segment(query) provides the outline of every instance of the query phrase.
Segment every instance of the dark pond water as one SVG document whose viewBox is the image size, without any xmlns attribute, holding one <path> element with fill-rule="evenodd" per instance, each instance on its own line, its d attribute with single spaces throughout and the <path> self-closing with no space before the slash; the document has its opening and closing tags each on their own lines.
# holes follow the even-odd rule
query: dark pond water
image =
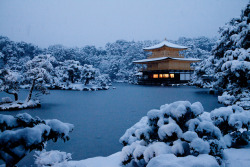
<svg viewBox="0 0 250 167">
<path fill-rule="evenodd" d="M 121 150 L 122 146 L 119 142 L 119 138 L 123 135 L 126 130 L 134 124 L 151 109 L 155 108 L 158 109 L 161 105 L 181 100 L 187 100 L 192 103 L 198 101 L 202 103 L 205 110 L 210 111 L 223 105 L 217 104 L 217 96 L 208 94 L 208 90 L 185 86 L 177 87 L 145 86 L 122 84 L 113 84 L 116 89 L 112 89 L 105 91 L 88 92 L 82 91 L 66 91 L 56 90 L 50 91 L 50 94 L 42 97 L 42 107 L 38 109 L 34 109 L 8 112 L 1 112 L 1 114 L 8 114 L 15 115 L 18 113 L 26 112 L 33 116 L 38 116 L 43 119 L 58 119 L 64 122 L 72 123 L 75 127 L 74 131 L 70 134 L 71 139 L 67 142 L 58 141 L 57 143 L 49 142 L 47 146 L 47 150 L 55 149 L 71 153 L 74 160 L 78 160 L 96 156 L 107 156 Z M 18 165 L 21 166 L 30 166 L 34 163 L 33 152 L 32 152 L 22 160 Z M 27 92 L 22 90 L 21 94 L 21 98 L 25 96 Z M 3 93 L 0 93 L 0 98 L 7 95 Z"/>
</svg>

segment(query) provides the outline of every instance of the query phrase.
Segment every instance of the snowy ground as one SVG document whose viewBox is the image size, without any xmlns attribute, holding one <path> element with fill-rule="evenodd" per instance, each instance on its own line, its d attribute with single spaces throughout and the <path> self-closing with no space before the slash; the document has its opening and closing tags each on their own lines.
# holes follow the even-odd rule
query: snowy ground
<svg viewBox="0 0 250 167">
<path fill-rule="evenodd" d="M 248 147 L 249 148 L 234 149 L 236 148 L 226 149 L 224 151 L 224 156 L 226 167 L 246 167 L 250 166 L 250 148 Z"/>
<path fill-rule="evenodd" d="M 169 167 L 173 166 L 184 167 L 197 167 L 195 166 L 204 167 L 217 167 L 219 166 L 216 161 L 213 157 L 208 155 L 202 154 L 197 157 L 192 156 L 182 157 L 177 157 L 172 154 L 163 154 L 156 157 L 151 160 L 147 166 L 148 167 Z M 107 157 L 96 157 L 78 161 L 67 161 L 55 162 L 49 164 L 54 167 L 61 167 L 65 166 L 70 167 L 121 167 L 121 161 L 120 159 L 121 155 L 121 151 L 111 155 Z M 250 147 L 246 148 L 236 149 L 224 149 L 224 157 L 225 167 L 248 167 L 250 164 Z M 50 154 L 47 154 L 47 156 L 40 156 L 38 164 L 37 162 L 38 167 L 50 163 L 47 161 L 49 160 L 48 156 L 60 160 L 62 156 Z M 126 167 L 132 167 L 131 165 Z"/>
</svg>

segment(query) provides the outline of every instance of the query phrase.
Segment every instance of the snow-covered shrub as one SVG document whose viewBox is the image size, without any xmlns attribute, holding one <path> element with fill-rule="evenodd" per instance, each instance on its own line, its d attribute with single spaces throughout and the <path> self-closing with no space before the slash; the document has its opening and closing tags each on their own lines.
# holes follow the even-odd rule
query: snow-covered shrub
<svg viewBox="0 0 250 167">
<path fill-rule="evenodd" d="M 224 138 L 225 142 L 228 147 L 239 147 L 243 145 L 247 145 L 249 142 L 249 136 L 248 132 L 250 124 L 250 112 L 249 110 L 245 110 L 239 106 L 233 105 L 234 106 L 222 107 L 211 111 L 210 115 L 213 122 L 216 126 L 220 128 L 221 132 L 224 136 Z"/>
<path fill-rule="evenodd" d="M 27 153 L 33 150 L 41 150 L 45 147 L 45 142 L 51 140 L 55 142 L 60 138 L 65 141 L 69 140 L 69 134 L 73 129 L 73 125 L 68 123 L 64 123 L 58 120 L 42 120 L 36 116 L 35 118 L 26 113 L 22 113 L 24 114 L 19 114 L 15 116 L 5 115 L 0 114 L 0 159 L 6 163 L 6 166 L 13 166 L 19 162 Z"/>
<path fill-rule="evenodd" d="M 150 110 L 145 117 L 144 117 L 137 123 L 126 131 L 124 135 L 120 138 L 120 142 L 125 146 L 122 150 L 121 159 L 123 165 L 126 165 L 132 162 L 137 163 L 138 166 L 142 166 L 148 163 L 152 158 L 162 154 L 173 154 L 179 157 L 191 155 L 196 156 L 203 154 L 209 154 L 215 157 L 219 163 L 222 156 L 223 141 L 221 141 L 222 137 L 220 130 L 212 122 L 208 115 L 204 111 L 203 107 L 200 102 L 193 103 L 193 104 L 187 101 L 178 101 L 173 103 L 162 105 L 159 110 L 157 109 Z"/>
<path fill-rule="evenodd" d="M 72 159 L 70 153 L 62 152 L 61 152 L 57 150 L 47 151 L 45 149 L 41 151 L 36 151 L 34 157 L 35 155 L 35 164 L 39 167 L 45 167 L 61 165 L 62 166 L 67 166 L 67 161 Z"/>
</svg>

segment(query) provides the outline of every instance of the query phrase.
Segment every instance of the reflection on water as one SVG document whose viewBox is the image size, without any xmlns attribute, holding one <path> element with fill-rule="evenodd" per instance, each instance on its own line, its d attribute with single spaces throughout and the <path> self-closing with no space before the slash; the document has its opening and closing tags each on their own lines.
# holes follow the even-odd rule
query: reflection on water
<svg viewBox="0 0 250 167">
<path fill-rule="evenodd" d="M 159 107 L 164 104 L 180 100 L 187 100 L 193 103 L 193 102 L 200 101 L 207 112 L 223 105 L 217 104 L 217 96 L 208 94 L 208 90 L 185 86 L 179 87 L 144 86 L 124 84 L 113 84 L 117 88 L 104 91 L 89 92 L 83 91 L 70 91 L 52 90 L 49 95 L 42 97 L 42 108 L 37 109 L 7 112 L 0 112 L 3 114 L 8 114 L 15 115 L 19 113 L 27 112 L 33 116 L 38 116 L 43 119 L 58 119 L 64 122 L 68 122 L 75 125 L 75 130 L 70 134 L 71 138 L 68 142 L 64 143 L 61 140 L 56 143 L 49 142 L 47 146 L 47 150 L 55 149 L 71 153 L 74 160 L 78 160 L 96 156 L 106 156 L 121 150 L 122 147 L 118 141 L 125 131 L 135 123 L 151 109 Z M 29 166 L 35 163 L 34 162 L 33 153 L 31 153 L 19 163 L 19 166 Z M 28 92 L 22 90 L 20 98 L 24 98 Z M 7 96 L 3 93 L 0 93 L 0 97 Z"/>
</svg>

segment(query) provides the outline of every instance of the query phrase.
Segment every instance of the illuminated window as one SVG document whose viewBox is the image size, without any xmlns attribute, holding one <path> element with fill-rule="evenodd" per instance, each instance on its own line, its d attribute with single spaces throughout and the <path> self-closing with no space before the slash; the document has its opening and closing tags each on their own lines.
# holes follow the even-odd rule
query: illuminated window
<svg viewBox="0 0 250 167">
<path fill-rule="evenodd" d="M 163 78 L 163 74 L 159 74 L 159 78 Z"/>
<path fill-rule="evenodd" d="M 174 78 L 174 74 L 170 74 L 170 78 Z"/>
<path fill-rule="evenodd" d="M 158 78 L 158 74 L 153 74 L 153 78 Z"/>
<path fill-rule="evenodd" d="M 163 78 L 169 78 L 169 74 L 163 74 Z"/>
</svg>

